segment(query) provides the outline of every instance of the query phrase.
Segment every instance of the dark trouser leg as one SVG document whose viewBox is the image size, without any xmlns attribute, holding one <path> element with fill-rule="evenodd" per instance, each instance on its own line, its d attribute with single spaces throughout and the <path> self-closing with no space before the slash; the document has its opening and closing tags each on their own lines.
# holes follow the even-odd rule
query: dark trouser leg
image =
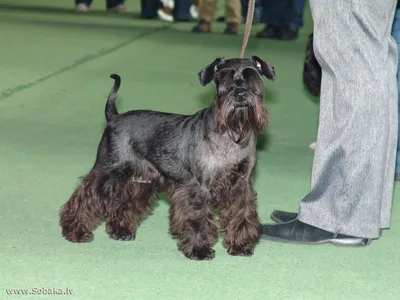
<svg viewBox="0 0 400 300">
<path fill-rule="evenodd" d="M 112 8 L 125 3 L 124 2 L 123 0 L 122 0 L 107 0 L 107 8 Z"/>
<path fill-rule="evenodd" d="M 288 5 L 288 0 L 282 0 L 278 1 L 274 0 L 262 0 L 261 2 L 263 9 L 265 15 L 266 25 L 270 25 L 276 27 L 281 27 L 284 25 L 283 22 L 283 15 Z"/>
<path fill-rule="evenodd" d="M 288 11 L 292 10 L 292 13 L 288 14 L 288 18 L 287 18 L 285 23 L 287 24 L 288 28 L 295 30 L 298 30 L 302 28 L 304 24 L 303 16 L 306 2 L 305 0 L 291 0 L 290 3 L 290 8 Z"/>
<path fill-rule="evenodd" d="M 257 34 L 257 37 L 262 38 L 277 38 L 280 31 L 280 29 L 284 27 L 285 16 L 285 12 L 287 9 L 289 1 L 287 0 L 282 0 L 278 1 L 274 0 L 261 0 L 261 4 L 263 11 L 266 24 L 265 28 Z"/>
<path fill-rule="evenodd" d="M 304 10 L 305 6 L 305 0 L 288 0 L 286 7 L 282 12 L 282 29 L 278 35 L 278 38 L 284 40 L 292 40 L 298 38 L 298 32 L 304 24 L 303 17 Z"/>
<path fill-rule="evenodd" d="M 85 4 L 89 6 L 91 5 L 92 1 L 93 0 L 75 0 L 75 3 L 76 5 L 81 4 Z"/>
<path fill-rule="evenodd" d="M 314 51 L 322 70 L 320 113 L 317 146 L 315 151 L 310 192 L 301 200 L 298 220 L 278 225 L 263 225 L 263 233 L 266 238 L 289 242 L 312 244 L 326 242 L 331 242 L 337 245 L 366 245 L 365 239 L 379 238 L 382 230 L 390 226 L 397 139 L 398 139 L 398 95 L 396 75 L 398 59 L 398 51 L 396 43 L 391 35 L 391 31 L 396 2 L 395 0 L 342 0 L 338 1 L 324 0 L 310 0 L 314 23 Z"/>
</svg>

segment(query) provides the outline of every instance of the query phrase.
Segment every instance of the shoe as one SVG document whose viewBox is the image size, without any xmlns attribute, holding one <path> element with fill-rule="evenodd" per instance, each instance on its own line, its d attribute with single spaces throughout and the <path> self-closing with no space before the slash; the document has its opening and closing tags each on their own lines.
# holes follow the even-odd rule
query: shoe
<svg viewBox="0 0 400 300">
<path fill-rule="evenodd" d="M 161 0 L 162 7 L 161 8 L 157 10 L 157 12 L 159 19 L 165 21 L 169 22 L 173 22 L 174 20 L 173 11 L 175 2 L 170 0 Z"/>
<path fill-rule="evenodd" d="M 128 9 L 122 4 L 119 4 L 119 5 L 107 9 L 108 12 L 113 13 L 126 14 L 130 13 Z"/>
<path fill-rule="evenodd" d="M 263 232 L 262 233 L 261 238 L 267 240 L 278 242 L 295 244 L 314 245 L 330 243 L 336 246 L 340 246 L 357 247 L 366 246 L 371 243 L 371 239 L 350 236 L 332 233 L 307 224 L 306 224 L 296 219 L 285 223 L 275 224 L 263 224 L 262 227 Z"/>
<path fill-rule="evenodd" d="M 191 17 L 193 20 L 197 20 L 199 17 L 199 5 L 201 5 L 197 2 L 199 1 L 195 1 L 195 4 L 191 5 L 189 12 Z"/>
<path fill-rule="evenodd" d="M 256 34 L 256 37 L 261 38 L 265 38 L 274 39 L 278 37 L 279 29 L 278 27 L 271 25 L 267 25 L 263 30 Z"/>
<path fill-rule="evenodd" d="M 317 146 L 316 142 L 314 142 L 310 144 L 309 145 L 308 147 L 312 150 L 316 150 L 316 146 Z"/>
<path fill-rule="evenodd" d="M 190 8 L 189 13 L 190 11 L 190 15 L 193 20 L 197 20 L 199 16 L 198 7 L 196 5 L 192 5 Z"/>
<path fill-rule="evenodd" d="M 192 32 L 200 33 L 203 32 L 211 32 L 211 26 L 210 22 L 207 22 L 203 20 L 200 20 L 197 25 L 196 25 L 192 28 Z"/>
<path fill-rule="evenodd" d="M 224 31 L 224 34 L 229 35 L 237 35 L 238 33 L 238 31 L 239 25 L 234 23 L 227 23 L 226 27 Z"/>
<path fill-rule="evenodd" d="M 400 181 L 400 173 L 396 173 L 395 176 L 395 181 Z"/>
<path fill-rule="evenodd" d="M 281 211 L 279 210 L 274 210 L 271 215 L 270 218 L 276 223 L 286 223 L 291 221 L 297 219 L 298 214 L 297 213 Z"/>
<path fill-rule="evenodd" d="M 85 13 L 89 11 L 89 8 L 87 4 L 81 3 L 79 4 L 77 4 L 75 8 L 75 11 L 79 13 Z"/>
<path fill-rule="evenodd" d="M 277 38 L 281 40 L 294 40 L 298 38 L 298 30 L 296 30 L 288 28 L 283 28 L 279 30 L 277 34 Z"/>
<path fill-rule="evenodd" d="M 167 7 L 164 7 L 159 9 L 158 8 L 157 12 L 159 19 L 165 21 L 169 22 L 173 22 L 174 20 L 173 14 L 173 10 Z"/>
</svg>

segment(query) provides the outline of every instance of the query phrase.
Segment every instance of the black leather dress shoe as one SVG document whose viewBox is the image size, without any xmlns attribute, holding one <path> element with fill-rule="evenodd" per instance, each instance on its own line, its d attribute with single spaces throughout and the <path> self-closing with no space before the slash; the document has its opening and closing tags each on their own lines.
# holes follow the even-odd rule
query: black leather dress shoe
<svg viewBox="0 0 400 300">
<path fill-rule="evenodd" d="M 259 38 L 273 39 L 277 38 L 278 34 L 280 29 L 276 27 L 271 25 L 266 25 L 264 29 L 256 34 L 256 37 Z"/>
<path fill-rule="evenodd" d="M 226 27 L 224 31 L 224 34 L 229 35 L 234 35 L 238 34 L 239 25 L 237 24 L 232 23 L 228 23 L 227 22 Z"/>
<path fill-rule="evenodd" d="M 284 28 L 280 29 L 277 35 L 277 38 L 281 40 L 294 40 L 298 38 L 298 30 L 296 30 L 288 28 Z"/>
<path fill-rule="evenodd" d="M 192 32 L 201 33 L 207 33 L 211 32 L 211 26 L 210 22 L 205 21 L 203 20 L 199 20 L 199 22 L 192 28 Z"/>
<path fill-rule="evenodd" d="M 297 219 L 298 214 L 297 213 L 281 211 L 279 210 L 274 210 L 270 216 L 273 221 L 277 223 L 284 223 Z"/>
<path fill-rule="evenodd" d="M 332 233 L 307 224 L 306 224 L 296 219 L 285 223 L 275 224 L 263 224 L 263 232 L 261 238 L 267 240 L 285 243 L 313 245 L 330 243 L 336 246 L 346 246 L 357 247 L 370 245 L 371 239 L 361 238 Z"/>
</svg>

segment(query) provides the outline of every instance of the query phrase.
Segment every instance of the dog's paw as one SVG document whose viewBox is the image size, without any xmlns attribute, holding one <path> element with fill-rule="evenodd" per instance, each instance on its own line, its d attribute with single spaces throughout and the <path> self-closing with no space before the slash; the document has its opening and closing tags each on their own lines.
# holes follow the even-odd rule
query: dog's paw
<svg viewBox="0 0 400 300">
<path fill-rule="evenodd" d="M 193 252 L 186 255 L 186 257 L 187 257 L 192 260 L 212 260 L 215 256 L 215 250 L 214 250 L 210 248 L 204 248 L 197 250 L 193 250 Z"/>
<path fill-rule="evenodd" d="M 75 243 L 88 243 L 93 241 L 94 237 L 93 233 L 86 231 L 79 231 L 77 232 L 71 233 L 65 234 L 67 233 L 63 233 L 63 236 L 69 241 Z"/>
<path fill-rule="evenodd" d="M 109 237 L 115 240 L 126 241 L 131 241 L 135 240 L 135 234 L 130 231 L 129 229 L 124 228 L 120 228 L 118 229 L 120 230 L 116 231 L 109 232 Z"/>
<path fill-rule="evenodd" d="M 248 257 L 253 255 L 254 253 L 254 245 L 247 245 L 243 246 L 232 246 L 227 249 L 228 253 L 233 256 L 246 256 Z"/>
<path fill-rule="evenodd" d="M 131 233 L 124 234 L 120 235 L 122 234 L 114 234 L 116 233 L 108 235 L 111 236 L 109 237 L 115 240 L 126 241 L 131 241 L 135 240 L 135 235 Z"/>
<path fill-rule="evenodd" d="M 121 236 L 117 235 L 113 234 L 115 235 L 110 235 L 111 238 L 115 240 L 127 241 L 131 241 L 135 240 L 135 236 L 132 234 L 125 235 Z"/>
</svg>

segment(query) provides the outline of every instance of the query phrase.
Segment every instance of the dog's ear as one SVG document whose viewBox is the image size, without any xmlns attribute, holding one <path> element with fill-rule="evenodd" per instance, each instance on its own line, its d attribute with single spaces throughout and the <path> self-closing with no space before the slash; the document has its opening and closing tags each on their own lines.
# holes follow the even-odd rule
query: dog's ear
<svg viewBox="0 0 400 300">
<path fill-rule="evenodd" d="M 199 80 L 202 86 L 204 86 L 206 85 L 214 79 L 214 75 L 218 72 L 220 63 L 223 61 L 223 58 L 216 58 L 212 63 L 208 65 L 199 72 L 198 75 Z"/>
<path fill-rule="evenodd" d="M 270 80 L 274 80 L 275 78 L 275 71 L 274 67 L 270 64 L 264 61 L 258 57 L 257 56 L 253 56 L 251 57 L 255 64 L 257 68 L 261 73 L 263 75 Z"/>
</svg>

